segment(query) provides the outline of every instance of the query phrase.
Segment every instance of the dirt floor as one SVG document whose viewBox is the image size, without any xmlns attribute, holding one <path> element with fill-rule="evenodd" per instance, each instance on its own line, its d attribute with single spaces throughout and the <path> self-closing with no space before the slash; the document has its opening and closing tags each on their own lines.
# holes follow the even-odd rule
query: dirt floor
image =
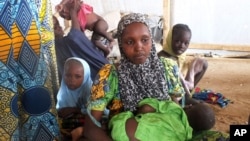
<svg viewBox="0 0 250 141">
<path fill-rule="evenodd" d="M 216 115 L 216 124 L 214 127 L 215 130 L 221 130 L 219 131 L 229 132 L 230 125 L 235 124 L 247 124 L 248 120 L 248 116 L 250 115 L 250 59 L 226 58 L 219 58 L 205 57 L 208 61 L 209 66 L 207 71 L 204 76 L 198 84 L 197 87 L 213 90 L 215 92 L 219 92 L 227 98 L 232 101 L 226 107 L 222 108 L 216 104 L 210 104 L 215 111 Z"/>
</svg>

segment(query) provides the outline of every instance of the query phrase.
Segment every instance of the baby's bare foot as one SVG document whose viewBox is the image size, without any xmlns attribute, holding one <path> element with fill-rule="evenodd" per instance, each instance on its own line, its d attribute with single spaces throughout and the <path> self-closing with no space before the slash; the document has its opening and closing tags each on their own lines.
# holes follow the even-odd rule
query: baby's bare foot
<svg viewBox="0 0 250 141">
<path fill-rule="evenodd" d="M 115 43 L 115 40 L 113 40 L 109 42 L 108 47 L 110 51 L 112 50 Z"/>
</svg>

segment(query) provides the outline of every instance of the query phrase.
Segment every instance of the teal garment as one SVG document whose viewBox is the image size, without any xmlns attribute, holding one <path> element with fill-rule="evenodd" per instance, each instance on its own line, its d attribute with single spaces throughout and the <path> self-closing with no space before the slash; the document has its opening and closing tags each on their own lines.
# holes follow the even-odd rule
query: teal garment
<svg viewBox="0 0 250 141">
<path fill-rule="evenodd" d="M 151 113 L 141 114 L 134 116 L 132 112 L 128 111 L 116 115 L 109 121 L 109 127 L 111 130 L 111 134 L 112 138 L 116 141 L 129 141 L 126 133 L 125 124 L 128 118 L 134 117 L 138 123 L 138 126 L 134 136 L 141 141 L 184 141 L 192 139 L 192 131 L 193 131 L 188 122 L 187 117 L 184 111 L 180 106 L 175 103 L 171 101 L 160 101 L 150 98 L 148 98 L 141 101 L 138 105 L 147 104 L 153 107 L 157 112 Z"/>
</svg>

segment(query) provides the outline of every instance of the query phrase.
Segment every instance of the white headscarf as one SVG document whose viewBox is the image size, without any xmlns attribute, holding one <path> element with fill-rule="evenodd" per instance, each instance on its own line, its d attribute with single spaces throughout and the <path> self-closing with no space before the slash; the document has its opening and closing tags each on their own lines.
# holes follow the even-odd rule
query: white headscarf
<svg viewBox="0 0 250 141">
<path fill-rule="evenodd" d="M 81 63 L 84 70 L 84 78 L 82 83 L 80 87 L 74 90 L 69 90 L 63 78 L 61 84 L 59 91 L 57 95 L 57 103 L 56 108 L 59 109 L 65 107 L 76 107 L 81 108 L 81 111 L 84 115 L 86 112 L 86 106 L 89 99 L 91 90 L 92 82 L 90 68 L 87 62 L 84 60 L 80 58 L 75 57 L 71 57 L 66 60 L 65 64 L 70 60 L 76 60 L 80 62 Z"/>
</svg>

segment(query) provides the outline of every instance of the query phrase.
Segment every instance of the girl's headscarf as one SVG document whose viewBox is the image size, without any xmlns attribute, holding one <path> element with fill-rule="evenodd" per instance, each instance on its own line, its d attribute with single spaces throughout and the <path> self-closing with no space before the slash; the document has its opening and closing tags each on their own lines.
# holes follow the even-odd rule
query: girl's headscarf
<svg viewBox="0 0 250 141">
<path fill-rule="evenodd" d="M 169 99 L 167 84 L 164 75 L 165 71 L 162 63 L 158 57 L 156 51 L 155 46 L 150 29 L 148 25 L 148 20 L 146 16 L 142 14 L 136 13 L 131 13 L 131 14 L 124 16 L 120 21 L 118 25 L 118 40 L 119 48 L 121 53 L 121 57 L 120 64 L 118 68 L 119 85 L 119 89 L 122 101 L 124 105 L 125 110 L 135 111 L 138 104 L 142 99 L 147 98 L 156 98 L 160 100 L 164 100 Z M 132 63 L 127 58 L 123 51 L 121 38 L 125 27 L 135 22 L 142 23 L 146 25 L 151 35 L 152 42 L 152 46 L 150 54 L 148 58 L 145 63 L 137 65 Z"/>
<path fill-rule="evenodd" d="M 172 41 L 173 27 L 169 30 L 166 41 L 166 44 L 163 45 L 163 50 L 172 56 L 177 57 L 177 62 L 180 68 L 182 68 L 182 66 L 184 62 L 186 57 L 186 53 L 180 54 L 182 55 L 177 55 L 173 52 L 172 47 Z"/>
<path fill-rule="evenodd" d="M 82 83 L 80 87 L 74 90 L 69 90 L 63 78 L 61 84 L 59 91 L 57 95 L 57 103 L 56 108 L 59 109 L 65 107 L 76 107 L 81 108 L 82 113 L 85 113 L 86 111 L 86 105 L 89 99 L 91 90 L 92 82 L 90 68 L 87 62 L 84 60 L 80 58 L 75 57 L 71 57 L 66 60 L 65 64 L 70 60 L 75 60 L 79 61 L 82 65 L 84 72 L 84 78 Z"/>
</svg>

